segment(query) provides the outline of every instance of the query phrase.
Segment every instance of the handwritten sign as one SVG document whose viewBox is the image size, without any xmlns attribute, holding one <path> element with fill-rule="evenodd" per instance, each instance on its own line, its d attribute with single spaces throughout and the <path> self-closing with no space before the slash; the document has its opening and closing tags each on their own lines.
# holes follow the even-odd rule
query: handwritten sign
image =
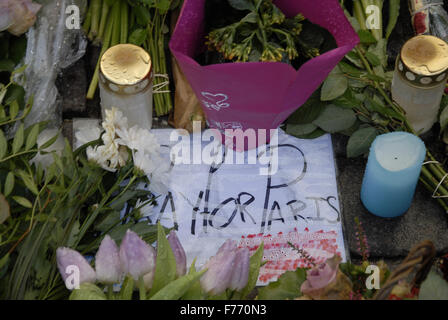
<svg viewBox="0 0 448 320">
<path fill-rule="evenodd" d="M 307 266 L 307 262 L 300 253 L 290 247 L 288 242 L 305 251 L 319 263 L 334 254 L 339 254 L 345 261 L 346 257 L 343 237 L 332 146 L 330 134 L 313 140 L 303 140 L 291 137 L 279 129 L 278 140 L 278 168 L 274 175 L 259 175 L 261 164 L 180 164 L 174 165 L 170 174 L 169 193 L 158 198 L 158 204 L 144 214 L 153 223 L 160 221 L 164 226 L 177 228 L 179 237 L 187 253 L 188 264 L 196 257 L 198 266 L 204 264 L 228 237 L 237 240 L 240 246 L 246 246 L 253 252 L 263 240 L 265 247 L 264 258 L 267 262 L 262 268 L 258 284 L 265 284 L 274 280 L 285 271 Z M 164 156 L 169 157 L 169 150 L 180 141 L 170 141 L 171 129 L 153 130 L 164 150 Z M 193 138 L 188 141 L 191 150 L 201 150 L 206 143 Z"/>
</svg>

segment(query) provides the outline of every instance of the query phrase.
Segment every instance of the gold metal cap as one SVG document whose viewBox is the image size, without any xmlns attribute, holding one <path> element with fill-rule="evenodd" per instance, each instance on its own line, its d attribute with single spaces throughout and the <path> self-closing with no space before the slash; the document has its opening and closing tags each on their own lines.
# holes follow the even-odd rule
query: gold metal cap
<svg viewBox="0 0 448 320">
<path fill-rule="evenodd" d="M 100 62 L 100 74 L 99 79 L 106 88 L 118 94 L 134 94 L 145 90 L 150 84 L 152 80 L 152 62 L 149 54 L 143 48 L 130 44 L 118 44 L 106 50 L 102 56 Z"/>
<path fill-rule="evenodd" d="M 397 69 L 406 81 L 417 86 L 430 87 L 437 85 L 446 80 L 448 75 L 447 68 L 448 70 L 448 44 L 443 40 L 434 36 L 428 35 L 418 35 L 408 40 L 402 47 L 399 58 L 397 60 Z"/>
</svg>

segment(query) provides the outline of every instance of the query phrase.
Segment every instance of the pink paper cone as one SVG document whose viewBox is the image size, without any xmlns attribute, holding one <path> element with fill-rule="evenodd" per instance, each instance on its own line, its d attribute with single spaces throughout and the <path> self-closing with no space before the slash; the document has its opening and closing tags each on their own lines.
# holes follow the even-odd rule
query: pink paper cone
<svg viewBox="0 0 448 320">
<path fill-rule="evenodd" d="M 194 59 L 198 52 L 204 48 L 204 5 L 206 0 L 185 0 L 175 29 L 170 42 L 170 48 L 181 68 L 202 105 L 210 127 L 218 129 L 222 132 L 226 129 L 275 129 L 293 112 L 301 106 L 325 79 L 330 72 L 344 56 L 348 52 L 359 42 L 359 38 L 351 26 L 337 0 L 278 0 L 273 2 L 289 17 L 301 13 L 312 22 L 328 30 L 334 37 L 338 47 L 306 62 L 296 71 L 292 66 L 285 63 L 275 62 L 226 63 L 201 66 Z"/>
</svg>

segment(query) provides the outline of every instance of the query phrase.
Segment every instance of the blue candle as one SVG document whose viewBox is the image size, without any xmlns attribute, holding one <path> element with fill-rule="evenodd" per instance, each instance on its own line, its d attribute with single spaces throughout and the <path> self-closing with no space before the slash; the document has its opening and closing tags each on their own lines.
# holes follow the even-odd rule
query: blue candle
<svg viewBox="0 0 448 320">
<path fill-rule="evenodd" d="M 370 148 L 370 152 L 363 180 L 361 191 L 361 200 L 368 211 L 378 216 L 390 218 L 402 215 L 409 209 L 413 198 L 423 162 L 426 154 L 426 149 L 422 140 L 416 136 L 412 134 L 404 132 L 393 132 L 377 136 Z"/>
</svg>

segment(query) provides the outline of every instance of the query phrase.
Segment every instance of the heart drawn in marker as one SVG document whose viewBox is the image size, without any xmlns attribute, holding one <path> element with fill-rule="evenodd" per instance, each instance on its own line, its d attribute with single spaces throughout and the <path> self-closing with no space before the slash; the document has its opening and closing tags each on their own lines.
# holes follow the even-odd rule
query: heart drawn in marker
<svg viewBox="0 0 448 320">
<path fill-rule="evenodd" d="M 207 92 L 201 92 L 202 96 L 207 99 L 203 99 L 202 101 L 205 107 L 210 108 L 208 109 L 212 108 L 217 111 L 218 111 L 222 108 L 226 108 L 230 106 L 230 104 L 226 102 L 224 102 L 228 100 L 228 96 L 222 93 L 214 94 Z"/>
</svg>

